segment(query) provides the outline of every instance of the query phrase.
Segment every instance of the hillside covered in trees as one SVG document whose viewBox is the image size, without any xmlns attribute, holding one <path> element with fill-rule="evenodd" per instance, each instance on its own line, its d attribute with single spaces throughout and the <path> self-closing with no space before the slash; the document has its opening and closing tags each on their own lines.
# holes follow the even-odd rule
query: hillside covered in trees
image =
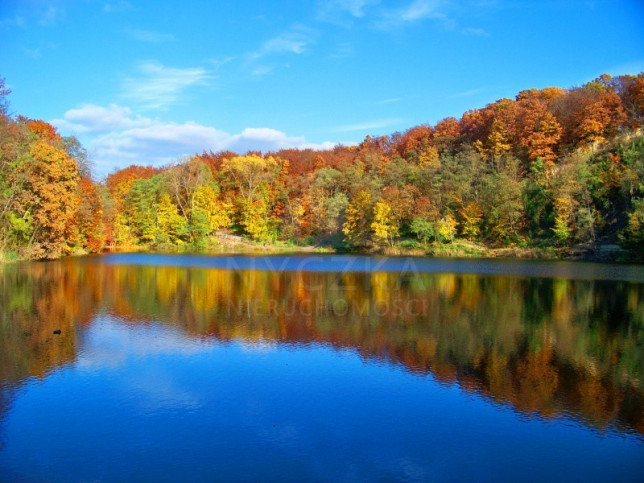
<svg viewBox="0 0 644 483">
<path fill-rule="evenodd" d="M 366 139 L 357 146 L 340 146 L 324 151 L 286 149 L 271 153 L 202 152 L 165 167 L 133 166 L 111 173 L 103 183 L 92 179 L 86 152 L 75 138 L 61 136 L 54 127 L 43 121 L 10 116 L 6 100 L 9 91 L 0 82 L 0 252 L 3 258 L 54 258 L 71 253 L 100 252 L 105 249 L 204 250 L 215 248 L 222 232 L 237 234 L 259 244 L 314 245 L 346 250 L 397 248 L 433 253 L 436 246 L 554 248 L 559 256 L 582 244 L 590 254 L 602 243 L 619 244 L 630 250 L 630 259 L 638 259 L 644 251 L 644 74 L 613 77 L 605 75 L 580 87 L 532 89 L 464 113 L 460 119 L 446 118 L 434 125 L 420 125 L 401 133 Z"/>
</svg>

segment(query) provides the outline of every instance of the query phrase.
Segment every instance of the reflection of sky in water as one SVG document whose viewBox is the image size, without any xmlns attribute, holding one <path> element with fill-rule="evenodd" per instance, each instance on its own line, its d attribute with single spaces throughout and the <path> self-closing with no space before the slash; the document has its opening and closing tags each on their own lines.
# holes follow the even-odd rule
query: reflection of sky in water
<svg viewBox="0 0 644 483">
<path fill-rule="evenodd" d="M 179 329 L 150 323 L 146 324 L 128 324 L 113 317 L 107 316 L 99 316 L 93 322 L 82 334 L 82 344 L 79 349 L 76 367 L 91 370 L 104 367 L 119 367 L 126 363 L 129 358 L 137 358 L 164 355 L 183 355 L 188 356 L 196 353 L 209 351 L 214 342 L 204 341 L 184 334 Z"/>
<path fill-rule="evenodd" d="M 127 324 L 117 318 L 106 316 L 100 316 L 82 333 L 82 342 L 75 365 L 77 369 L 91 373 L 120 371 L 120 389 L 126 394 L 130 393 L 137 402 L 144 410 L 171 409 L 193 409 L 201 406 L 201 397 L 194 388 L 182 387 L 172 377 L 172 373 L 166 366 L 169 356 L 174 362 L 179 358 L 189 358 L 199 354 L 208 355 L 218 343 L 210 339 L 201 339 L 189 336 L 175 328 L 153 323 L 139 324 Z M 265 353 L 275 350 L 278 345 L 267 341 L 249 342 L 244 340 L 234 343 L 244 353 Z M 156 361 L 155 365 L 139 371 L 129 370 L 124 374 L 122 370 L 136 364 L 131 362 L 138 359 L 145 359 Z"/>
<path fill-rule="evenodd" d="M 496 480 L 500 471 L 509 479 L 631 479 L 644 473 L 644 441 L 642 437 L 641 350 L 634 335 L 643 325 L 644 284 L 606 281 L 568 280 L 592 276 L 625 280 L 640 277 L 642 267 L 583 264 L 347 257 L 223 257 L 118 255 L 22 265 L 0 273 L 0 297 L 7 322 L 0 326 L 0 367 L 3 386 L 0 415 L 0 479 L 131 480 L 144 471 L 150 480 L 232 479 L 454 479 Z M 433 272 L 451 268 L 455 271 L 525 273 L 531 276 L 503 277 Z M 229 260 L 252 268 L 243 272 L 210 268 Z M 252 270 L 269 262 L 276 272 Z M 425 273 L 400 275 L 394 272 L 418 269 Z M 395 301 L 403 302 L 406 310 L 397 314 Z"/>
<path fill-rule="evenodd" d="M 511 407 L 497 405 L 474 393 L 463 392 L 457 384 L 438 384 L 431 375 L 413 375 L 400 367 L 363 360 L 354 349 L 337 350 L 317 343 L 303 346 L 247 341 L 217 342 L 190 337 L 175 328 L 153 323 L 135 324 L 102 315 L 80 333 L 78 360 L 41 381 L 31 381 L 17 397 L 10 418 L 3 427 L 8 445 L 0 453 L 0 469 L 17 470 L 28 479 L 79 480 L 96 479 L 132 479 L 143 470 L 149 479 L 203 479 L 216 478 L 359 479 L 385 478 L 408 479 L 496 479 L 502 471 L 505 478 L 628 478 L 638 474 L 644 455 L 644 445 L 634 437 L 599 434 L 564 416 L 549 420 L 518 415 Z"/>
</svg>

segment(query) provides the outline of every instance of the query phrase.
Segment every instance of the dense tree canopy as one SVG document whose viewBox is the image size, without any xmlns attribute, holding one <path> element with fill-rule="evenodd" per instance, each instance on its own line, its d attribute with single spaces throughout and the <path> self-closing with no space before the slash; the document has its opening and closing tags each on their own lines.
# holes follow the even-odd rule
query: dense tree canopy
<svg viewBox="0 0 644 483">
<path fill-rule="evenodd" d="M 608 241 L 641 250 L 644 240 L 644 139 L 640 130 L 644 114 L 644 73 L 637 76 L 603 76 L 580 87 L 531 89 L 465 113 L 460 119 L 447 118 L 434 125 L 421 125 L 390 136 L 368 137 L 357 146 L 337 146 L 331 150 L 287 149 L 263 155 L 259 153 L 203 152 L 162 168 L 131 166 L 113 173 L 101 184 L 90 179 L 88 156 L 75 138 L 62 138 L 53 126 L 43 121 L 7 115 L 6 88 L 0 84 L 0 144 L 0 251 L 23 257 L 54 257 L 80 250 L 98 252 L 106 246 L 125 248 L 140 246 L 207 250 L 225 230 L 261 243 L 282 241 L 300 244 L 326 244 L 346 248 L 389 246 L 401 243 L 418 246 L 462 240 L 490 246 L 592 246 Z"/>
</svg>

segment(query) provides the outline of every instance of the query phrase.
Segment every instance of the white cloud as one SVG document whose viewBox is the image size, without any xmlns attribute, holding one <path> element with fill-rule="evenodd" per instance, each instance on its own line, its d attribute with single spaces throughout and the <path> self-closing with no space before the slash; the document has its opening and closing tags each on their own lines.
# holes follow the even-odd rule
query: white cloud
<svg viewBox="0 0 644 483">
<path fill-rule="evenodd" d="M 174 35 L 166 33 L 162 33 L 154 31 L 138 29 L 131 29 L 126 32 L 134 39 L 142 42 L 153 43 L 158 43 L 163 42 L 170 41 L 174 40 Z"/>
<path fill-rule="evenodd" d="M 249 71 L 252 76 L 259 77 L 263 76 L 273 71 L 275 65 L 266 65 L 270 63 L 269 58 L 278 55 L 294 54 L 297 55 L 304 54 L 307 50 L 308 46 L 315 42 L 315 32 L 310 28 L 303 26 L 295 26 L 281 34 L 266 41 L 255 51 L 249 52 L 244 55 L 245 62 L 245 66 Z"/>
<path fill-rule="evenodd" d="M 132 9 L 132 5 L 128 1 L 122 0 L 117 0 L 110 2 L 106 3 L 103 7 L 103 11 L 106 13 L 114 13 L 126 11 Z"/>
<path fill-rule="evenodd" d="M 226 56 L 228 57 L 208 59 L 210 60 L 207 61 L 217 69 L 219 69 L 223 66 L 236 59 L 236 57 L 234 56 Z"/>
<path fill-rule="evenodd" d="M 457 93 L 451 96 L 453 98 L 457 98 L 466 97 L 474 95 L 481 93 L 485 91 L 485 87 L 481 87 L 473 89 Z"/>
<path fill-rule="evenodd" d="M 198 85 L 206 85 L 212 77 L 206 69 L 200 67 L 192 68 L 178 68 L 168 67 L 156 62 L 143 62 L 138 65 L 139 76 L 126 78 L 123 84 L 123 97 L 143 107 L 153 109 L 162 109 L 180 101 L 181 95 L 187 88 Z"/>
<path fill-rule="evenodd" d="M 331 132 L 344 132 L 361 131 L 375 129 L 379 129 L 391 126 L 402 123 L 404 119 L 396 118 L 386 118 L 384 119 L 378 119 L 355 124 L 343 125 L 337 126 L 331 129 Z"/>
<path fill-rule="evenodd" d="M 26 55 L 35 60 L 39 59 L 41 56 L 41 49 L 39 48 L 30 49 L 26 48 L 23 47 L 23 51 Z"/>
<path fill-rule="evenodd" d="M 11 17 L 0 18 L 0 28 L 16 26 L 17 27 L 25 27 L 29 24 L 37 24 L 41 26 L 52 26 L 66 17 L 66 11 L 61 7 L 52 4 L 48 5 L 47 2 L 39 2 L 34 1 L 30 2 L 15 2 L 18 12 Z M 2 10 L 2 2 L 0 2 L 0 13 L 4 13 Z"/>
<path fill-rule="evenodd" d="M 133 164 L 147 164 L 161 166 L 181 157 L 210 150 L 215 151 L 229 150 L 239 153 L 244 153 L 250 150 L 267 152 L 287 148 L 329 149 L 335 145 L 329 142 L 320 144 L 308 143 L 304 137 L 292 137 L 281 131 L 264 127 L 243 129 L 239 134 L 231 134 L 223 130 L 193 122 L 177 123 L 158 120 L 133 114 L 130 108 L 112 104 L 106 107 L 90 104 L 86 104 L 77 108 L 68 110 L 62 118 L 51 121 L 64 134 L 78 135 L 90 154 L 95 164 L 98 175 L 104 175 L 113 169 Z"/>
<path fill-rule="evenodd" d="M 85 104 L 77 108 L 68 110 L 65 114 L 63 119 L 57 119 L 52 121 L 59 129 L 76 134 L 92 133 L 97 134 L 120 129 L 146 126 L 152 123 L 150 119 L 139 116 L 132 116 L 132 112 L 129 108 L 111 104 L 106 107 L 90 104 Z"/>
<path fill-rule="evenodd" d="M 259 77 L 259 76 L 263 76 L 269 73 L 273 70 L 273 67 L 263 65 L 259 65 L 259 66 L 254 67 L 251 72 L 251 75 Z"/>
<path fill-rule="evenodd" d="M 14 26 L 21 27 L 25 26 L 25 21 L 23 17 L 16 15 L 13 17 L 9 17 L 1 19 L 0 20 L 0 28 Z"/>
<path fill-rule="evenodd" d="M 437 12 L 438 2 L 433 0 L 416 0 L 400 11 L 400 18 L 404 21 L 414 21 L 426 18 L 435 18 L 442 15 Z"/>
<path fill-rule="evenodd" d="M 60 19 L 65 18 L 65 11 L 61 8 L 51 5 L 49 5 L 41 14 L 39 21 L 39 25 L 52 25 Z"/>
<path fill-rule="evenodd" d="M 404 99 L 400 97 L 395 97 L 397 98 L 390 98 L 381 100 L 376 102 L 376 104 L 382 105 L 383 104 L 388 104 L 400 102 Z"/>
<path fill-rule="evenodd" d="M 263 46 L 262 52 L 267 53 L 291 53 L 300 54 L 304 52 L 305 48 L 310 41 L 308 38 L 300 34 L 294 35 L 291 34 L 287 35 L 279 36 L 269 40 Z"/>
<path fill-rule="evenodd" d="M 308 143 L 304 137 L 290 137 L 280 131 L 270 128 L 246 128 L 240 134 L 231 136 L 230 142 L 226 148 L 232 151 L 242 153 L 250 150 L 254 151 L 257 150 L 265 152 L 270 151 L 275 151 L 284 148 L 300 148 L 323 149 L 329 149 L 333 147 L 335 143 L 325 142 L 320 144 Z"/>
<path fill-rule="evenodd" d="M 343 43 L 339 43 L 336 47 L 334 51 L 330 56 L 330 58 L 337 59 L 342 59 L 350 57 L 354 54 L 354 48 L 350 43 L 344 42 Z"/>
<path fill-rule="evenodd" d="M 122 130 L 115 130 L 101 135 L 90 141 L 89 147 L 94 156 L 98 169 L 102 166 L 118 166 L 122 167 L 131 164 L 149 164 L 160 166 L 180 157 L 209 149 L 216 150 L 224 149 L 230 136 L 226 133 L 217 129 L 191 122 L 181 124 L 169 122 L 153 121 L 148 126 L 131 128 Z"/>
<path fill-rule="evenodd" d="M 275 54 L 301 54 L 305 52 L 308 45 L 314 43 L 314 32 L 309 28 L 301 26 L 296 26 L 279 35 L 268 40 L 256 51 L 250 53 L 247 57 L 251 60 L 256 60 L 268 55 Z"/>
<path fill-rule="evenodd" d="M 367 8 L 379 2 L 379 0 L 322 0 L 318 2 L 318 20 L 334 23 L 344 26 L 349 26 L 351 23 L 351 19 L 359 19 L 365 16 Z"/>
<path fill-rule="evenodd" d="M 455 22 L 447 16 L 444 10 L 444 0 L 415 0 L 406 6 L 398 9 L 384 11 L 381 18 L 375 25 L 380 28 L 388 29 L 428 19 L 439 20 L 448 28 L 454 28 Z"/>
<path fill-rule="evenodd" d="M 481 28 L 463 28 L 460 32 L 466 35 L 477 36 L 481 36 L 486 37 L 490 36 L 489 32 Z"/>
</svg>

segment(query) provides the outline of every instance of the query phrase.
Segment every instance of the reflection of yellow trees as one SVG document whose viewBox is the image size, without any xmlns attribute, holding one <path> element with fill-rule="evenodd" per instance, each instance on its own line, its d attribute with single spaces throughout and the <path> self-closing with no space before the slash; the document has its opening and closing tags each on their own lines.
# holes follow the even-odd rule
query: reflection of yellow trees
<svg viewBox="0 0 644 483">
<path fill-rule="evenodd" d="M 35 263 L 27 271 L 18 266 L 5 266 L 0 273 L 0 352 L 0 376 L 3 382 L 15 383 L 28 376 L 42 377 L 52 370 L 73 360 L 76 354 L 76 339 L 75 326 L 88 320 L 89 315 L 82 304 L 89 302 L 88 306 L 96 302 L 94 288 L 90 283 L 86 287 L 86 291 L 79 298 L 77 280 L 78 273 L 70 273 L 62 263 L 53 264 Z M 60 336 L 53 334 L 57 330 L 61 330 Z"/>
<path fill-rule="evenodd" d="M 76 358 L 76 325 L 89 322 L 99 310 L 105 310 L 132 324 L 150 320 L 175 325 L 196 337 L 296 343 L 319 342 L 354 348 L 366 357 L 384 358 L 420 374 L 431 373 L 438 381 L 459 383 L 464 390 L 476 391 L 521 410 L 554 417 L 564 409 L 600 428 L 616 422 L 644 433 L 644 355 L 639 344 L 644 336 L 644 285 L 619 282 L 594 282 L 557 279 L 528 279 L 455 274 L 329 273 L 296 273 L 146 266 L 110 266 L 88 260 L 5 266 L 0 273 L 0 371 L 3 381 L 17 382 L 28 376 L 39 376 Z M 53 330 L 61 328 L 63 334 L 54 337 Z"/>
<path fill-rule="evenodd" d="M 618 413 L 621 401 L 621 397 L 605 385 L 597 374 L 593 374 L 586 372 L 578 383 L 579 389 L 579 401 L 581 413 L 593 423 L 598 426 L 603 426 L 605 419 L 613 419 Z"/>
<path fill-rule="evenodd" d="M 526 409 L 530 411 L 540 411 L 548 416 L 553 413 L 555 409 L 553 406 L 555 400 L 554 395 L 558 385 L 558 375 L 553 363 L 553 352 L 552 347 L 548 341 L 543 341 L 543 345 L 540 349 L 528 352 L 524 358 L 518 363 L 517 374 L 519 382 L 519 389 L 516 400 L 519 409 Z"/>
</svg>

